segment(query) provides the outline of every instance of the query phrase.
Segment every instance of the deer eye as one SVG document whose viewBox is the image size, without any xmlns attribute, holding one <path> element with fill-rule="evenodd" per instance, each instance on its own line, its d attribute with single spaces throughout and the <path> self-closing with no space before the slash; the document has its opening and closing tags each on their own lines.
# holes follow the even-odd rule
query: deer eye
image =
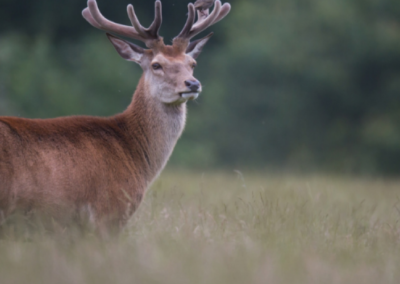
<svg viewBox="0 0 400 284">
<path fill-rule="evenodd" d="M 153 70 L 157 70 L 162 69 L 162 66 L 158 63 L 153 63 L 152 66 Z"/>
<path fill-rule="evenodd" d="M 192 65 L 192 69 L 194 69 L 197 65 L 198 64 L 194 63 Z"/>
</svg>

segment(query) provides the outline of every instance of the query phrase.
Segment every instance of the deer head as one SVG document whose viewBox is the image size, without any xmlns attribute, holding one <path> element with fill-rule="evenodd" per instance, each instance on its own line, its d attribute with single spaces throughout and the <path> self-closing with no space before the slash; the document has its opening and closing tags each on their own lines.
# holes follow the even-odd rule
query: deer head
<svg viewBox="0 0 400 284">
<path fill-rule="evenodd" d="M 128 5 L 127 10 L 132 26 L 121 25 L 108 20 L 101 14 L 95 0 L 88 0 L 88 7 L 83 10 L 82 15 L 90 24 L 99 29 L 107 32 L 107 36 L 121 57 L 129 61 L 135 62 L 141 66 L 143 70 L 144 81 L 149 95 L 159 99 L 162 103 L 169 104 L 180 104 L 197 98 L 202 89 L 201 83 L 193 76 L 193 71 L 196 65 L 196 59 L 201 52 L 204 46 L 212 35 L 212 33 L 205 37 L 196 41 L 190 42 L 191 39 L 202 31 L 224 18 L 230 12 L 230 6 L 227 2 L 222 6 L 220 0 L 216 1 L 214 9 L 211 13 L 197 13 L 197 20 L 195 24 L 195 9 L 193 4 L 189 3 L 188 8 L 189 12 L 186 24 L 178 36 L 174 38 L 172 45 L 165 45 L 163 39 L 158 33 L 162 22 L 161 3 L 159 0 L 155 1 L 155 17 L 153 22 L 149 28 L 144 28 L 140 23 L 136 15 L 132 5 Z M 111 33 L 138 40 L 144 42 L 148 49 L 145 49 L 139 46 L 110 34 Z"/>
</svg>

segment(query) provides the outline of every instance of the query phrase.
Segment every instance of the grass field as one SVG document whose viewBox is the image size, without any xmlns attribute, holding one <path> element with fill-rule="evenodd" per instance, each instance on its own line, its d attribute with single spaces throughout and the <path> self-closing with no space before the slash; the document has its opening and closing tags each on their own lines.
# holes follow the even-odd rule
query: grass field
<svg viewBox="0 0 400 284">
<path fill-rule="evenodd" d="M 126 230 L 118 238 L 102 241 L 90 234 L 83 236 L 62 229 L 50 235 L 40 230 L 24 232 L 10 224 L 6 229 L 7 233 L 0 240 L 0 284 L 95 283 L 192 283 L 353 283 L 400 283 L 400 181 L 377 179 L 320 176 L 270 175 L 266 173 L 209 173 L 177 171 L 170 171 L 162 174 L 149 191 L 143 203 L 130 222 Z"/>
</svg>

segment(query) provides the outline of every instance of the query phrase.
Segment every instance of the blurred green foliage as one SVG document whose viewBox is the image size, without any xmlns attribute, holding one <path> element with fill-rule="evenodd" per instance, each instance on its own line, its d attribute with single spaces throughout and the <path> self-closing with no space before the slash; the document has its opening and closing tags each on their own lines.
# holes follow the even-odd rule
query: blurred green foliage
<svg viewBox="0 0 400 284">
<path fill-rule="evenodd" d="M 196 102 L 190 104 L 187 128 L 175 151 L 171 162 L 178 166 L 205 167 L 218 166 L 239 167 L 243 166 L 330 170 L 349 173 L 400 174 L 400 1 L 393 0 L 232 0 L 232 14 L 211 29 L 217 33 L 200 56 L 196 76 L 204 84 L 204 92 Z M 0 115 L 14 115 L 32 117 L 50 117 L 75 114 L 110 115 L 121 111 L 128 105 L 141 72 L 140 68 L 126 62 L 119 57 L 102 33 L 88 25 L 79 14 L 87 1 L 73 0 L 63 3 L 48 0 L 22 1 L 0 0 Z M 178 32 L 186 20 L 186 0 L 163 0 L 164 23 L 161 32 L 168 43 Z M 125 7 L 130 1 L 113 1 L 99 0 L 99 8 L 112 20 L 128 24 Z M 143 24 L 149 24 L 153 16 L 153 1 L 132 1 Z"/>
</svg>

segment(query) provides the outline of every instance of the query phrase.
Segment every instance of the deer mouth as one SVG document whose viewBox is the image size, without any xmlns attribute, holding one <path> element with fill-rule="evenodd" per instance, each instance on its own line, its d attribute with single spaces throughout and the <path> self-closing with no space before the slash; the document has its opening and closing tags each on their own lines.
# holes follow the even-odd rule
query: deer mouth
<svg viewBox="0 0 400 284">
<path fill-rule="evenodd" d="M 182 92 L 184 93 L 180 93 L 180 95 L 183 99 L 188 100 L 193 100 L 197 99 L 198 95 L 199 97 L 199 92 Z"/>
</svg>

